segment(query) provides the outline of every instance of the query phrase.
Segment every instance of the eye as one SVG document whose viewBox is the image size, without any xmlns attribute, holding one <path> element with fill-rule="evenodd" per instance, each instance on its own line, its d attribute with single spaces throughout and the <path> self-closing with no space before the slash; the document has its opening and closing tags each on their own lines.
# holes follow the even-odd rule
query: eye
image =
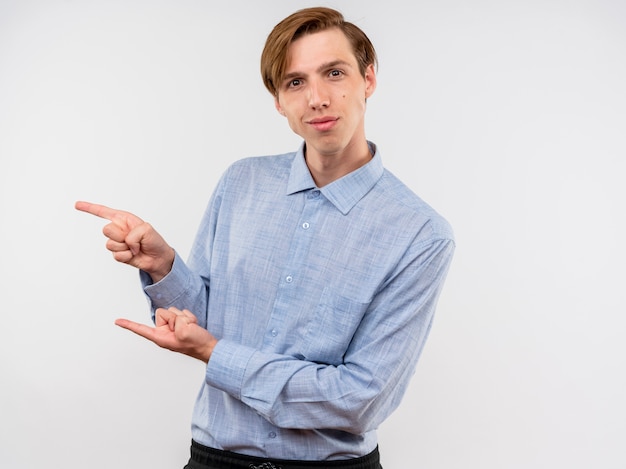
<svg viewBox="0 0 626 469">
<path fill-rule="evenodd" d="M 343 71 L 336 69 L 334 69 L 329 72 L 329 76 L 335 78 L 341 77 L 343 75 Z"/>
<path fill-rule="evenodd" d="M 302 82 L 300 79 L 293 79 L 287 82 L 287 87 L 290 88 L 294 88 L 300 86 Z"/>
</svg>

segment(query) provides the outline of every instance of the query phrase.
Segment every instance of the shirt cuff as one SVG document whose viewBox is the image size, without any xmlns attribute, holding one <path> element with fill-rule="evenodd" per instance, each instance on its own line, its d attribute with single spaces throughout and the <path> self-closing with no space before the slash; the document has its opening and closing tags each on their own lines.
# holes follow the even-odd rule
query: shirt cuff
<svg viewBox="0 0 626 469">
<path fill-rule="evenodd" d="M 229 394 L 240 400 L 244 378 L 248 364 L 252 356 L 255 352 L 254 349 L 223 339 L 218 341 L 213 351 L 207 367 L 206 376 L 206 382 L 211 386 L 221 390 Z"/>
<path fill-rule="evenodd" d="M 191 280 L 190 272 L 183 260 L 179 256 L 176 252 L 171 271 L 157 283 L 153 283 L 151 277 L 145 271 L 140 271 L 140 279 L 145 293 L 149 299 L 154 309 L 159 308 L 169 308 L 189 287 Z"/>
</svg>

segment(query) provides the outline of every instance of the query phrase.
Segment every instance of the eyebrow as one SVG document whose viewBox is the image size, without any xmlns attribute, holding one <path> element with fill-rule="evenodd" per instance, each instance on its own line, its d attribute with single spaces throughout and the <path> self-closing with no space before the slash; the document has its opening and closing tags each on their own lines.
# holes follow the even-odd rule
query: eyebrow
<svg viewBox="0 0 626 469">
<path fill-rule="evenodd" d="M 335 67 L 339 65 L 345 66 L 352 67 L 350 63 L 344 60 L 338 59 L 323 64 L 319 66 L 315 71 L 319 73 L 325 70 Z M 305 75 L 307 75 L 299 71 L 296 71 L 285 74 L 282 80 L 283 82 L 293 78 L 296 78 Z"/>
</svg>

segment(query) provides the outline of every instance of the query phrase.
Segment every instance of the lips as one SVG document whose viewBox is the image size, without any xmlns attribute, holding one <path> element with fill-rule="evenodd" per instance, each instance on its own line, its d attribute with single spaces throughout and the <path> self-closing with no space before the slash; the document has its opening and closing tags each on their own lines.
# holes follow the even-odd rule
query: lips
<svg viewBox="0 0 626 469">
<path fill-rule="evenodd" d="M 319 131 L 327 131 L 333 128 L 337 124 L 338 118 L 336 117 L 320 117 L 309 120 L 308 123 L 310 125 L 314 128 Z"/>
</svg>

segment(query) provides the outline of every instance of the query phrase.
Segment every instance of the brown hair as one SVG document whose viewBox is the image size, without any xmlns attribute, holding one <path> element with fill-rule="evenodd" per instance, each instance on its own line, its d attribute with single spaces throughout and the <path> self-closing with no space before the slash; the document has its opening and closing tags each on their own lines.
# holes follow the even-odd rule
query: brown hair
<svg viewBox="0 0 626 469">
<path fill-rule="evenodd" d="M 322 7 L 317 7 L 299 10 L 286 18 L 276 25 L 267 38 L 261 57 L 261 73 L 264 84 L 273 96 L 277 96 L 280 83 L 287 67 L 287 54 L 289 46 L 297 39 L 305 35 L 323 31 L 332 28 L 338 28 L 344 33 L 350 42 L 359 67 L 360 72 L 364 77 L 368 65 L 377 66 L 377 59 L 375 50 L 372 43 L 362 30 L 350 22 L 345 21 L 341 13 L 333 9 Z"/>
</svg>

